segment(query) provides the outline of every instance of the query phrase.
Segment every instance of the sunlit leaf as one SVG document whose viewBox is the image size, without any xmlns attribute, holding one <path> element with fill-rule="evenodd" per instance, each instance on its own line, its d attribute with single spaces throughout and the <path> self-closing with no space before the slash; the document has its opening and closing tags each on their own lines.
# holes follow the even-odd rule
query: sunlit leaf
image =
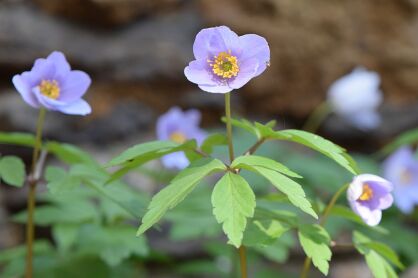
<svg viewBox="0 0 418 278">
<path fill-rule="evenodd" d="M 241 244 L 243 236 L 243 233 L 247 224 L 247 219 L 253 216 L 256 204 L 255 200 L 255 196 L 251 188 L 248 184 L 245 179 L 238 175 L 228 172 L 219 180 L 214 189 L 212 195 L 213 214 L 214 214 L 218 223 L 223 223 L 223 229 L 231 244 L 238 248 Z"/>
</svg>

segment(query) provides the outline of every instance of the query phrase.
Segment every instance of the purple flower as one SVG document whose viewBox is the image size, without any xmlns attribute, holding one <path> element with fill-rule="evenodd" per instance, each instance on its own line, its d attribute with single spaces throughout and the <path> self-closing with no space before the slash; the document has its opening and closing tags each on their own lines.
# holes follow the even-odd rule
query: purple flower
<svg viewBox="0 0 418 278">
<path fill-rule="evenodd" d="M 161 140 L 170 140 L 180 144 L 191 139 L 196 139 L 197 143 L 201 144 L 207 135 L 206 132 L 199 128 L 201 117 L 201 113 L 197 110 L 192 109 L 183 112 L 179 107 L 173 107 L 166 113 L 160 116 L 157 122 L 156 130 L 158 139 Z M 178 169 L 180 170 L 185 168 L 189 165 L 189 161 L 183 152 L 176 152 L 167 155 L 162 158 L 162 162 L 165 167 L 171 169 Z"/>
<path fill-rule="evenodd" d="M 378 106 L 381 104 L 383 98 L 382 93 L 379 88 L 380 84 L 380 76 L 375 72 L 369 71 L 359 66 L 350 73 L 334 82 L 330 87 L 328 91 L 328 100 L 332 107 L 334 112 L 348 121 L 353 125 L 361 129 L 372 129 L 378 127 L 381 121 L 380 115 L 377 111 Z"/>
<path fill-rule="evenodd" d="M 201 30 L 197 35 L 194 42 L 193 49 L 195 60 L 189 63 L 184 71 L 188 80 L 198 85 L 203 90 L 212 93 L 226 93 L 230 92 L 234 89 L 238 89 L 242 87 L 253 78 L 259 75 L 265 70 L 269 63 L 270 59 L 270 50 L 267 41 L 262 37 L 254 34 L 250 34 L 239 36 L 235 33 L 225 26 L 220 26 Z"/>
<path fill-rule="evenodd" d="M 356 176 L 350 184 L 347 193 L 347 197 L 352 210 L 361 217 L 366 224 L 372 226 L 379 224 L 382 216 L 382 210 L 389 208 L 393 202 L 393 198 L 390 192 L 391 192 L 393 188 L 390 182 L 378 176 L 370 174 L 362 174 L 357 176 Z"/>
<path fill-rule="evenodd" d="M 50 54 L 46 59 L 41 58 L 36 60 L 31 70 L 14 76 L 12 80 L 15 87 L 26 103 L 35 108 L 43 107 L 49 110 L 58 111 L 66 114 L 85 115 L 91 113 L 91 108 L 89 104 L 81 98 L 85 93 L 91 84 L 91 78 L 84 72 L 76 70 L 72 70 L 63 53 L 55 51 Z"/>
<path fill-rule="evenodd" d="M 396 206 L 404 213 L 412 213 L 415 204 L 418 204 L 418 160 L 414 157 L 413 150 L 409 147 L 401 147 L 384 161 L 383 166 L 384 177 L 394 184 L 394 193 L 393 191 Z"/>
</svg>

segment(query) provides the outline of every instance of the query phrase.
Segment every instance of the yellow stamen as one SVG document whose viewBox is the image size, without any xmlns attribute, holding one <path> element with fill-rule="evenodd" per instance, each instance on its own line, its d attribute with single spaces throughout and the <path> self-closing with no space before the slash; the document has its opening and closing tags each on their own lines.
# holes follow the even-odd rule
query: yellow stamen
<svg viewBox="0 0 418 278">
<path fill-rule="evenodd" d="M 369 185 L 366 183 L 364 184 L 363 185 L 363 191 L 360 197 L 359 196 L 359 200 L 363 201 L 367 201 L 371 199 L 373 196 L 373 192 Z"/>
<path fill-rule="evenodd" d="M 187 137 L 183 134 L 185 133 L 180 132 L 176 131 L 178 132 L 175 132 L 170 135 L 170 139 L 174 142 L 180 144 L 185 143 L 183 142 L 187 141 Z"/>
<path fill-rule="evenodd" d="M 49 98 L 53 99 L 57 99 L 60 95 L 60 89 L 57 81 L 55 80 L 42 80 L 39 86 L 39 91 L 40 89 L 41 94 Z"/>
<path fill-rule="evenodd" d="M 209 65 L 212 67 L 212 70 L 214 74 L 223 78 L 231 78 L 237 76 L 239 71 L 238 61 L 236 56 L 231 55 L 231 51 L 227 51 L 229 52 L 222 52 L 220 53 L 216 56 L 214 56 L 214 61 L 208 60 Z"/>
<path fill-rule="evenodd" d="M 400 174 L 400 180 L 402 185 L 407 185 L 411 183 L 412 179 L 412 175 L 410 171 L 406 169 L 403 169 Z"/>
</svg>

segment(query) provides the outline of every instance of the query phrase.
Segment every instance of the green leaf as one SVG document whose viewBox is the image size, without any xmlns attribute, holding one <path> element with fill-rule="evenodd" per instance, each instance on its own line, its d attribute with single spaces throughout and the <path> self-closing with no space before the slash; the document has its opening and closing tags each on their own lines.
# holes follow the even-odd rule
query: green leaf
<svg viewBox="0 0 418 278">
<path fill-rule="evenodd" d="M 106 166 L 107 167 L 117 166 L 138 160 L 145 162 L 162 156 L 173 152 L 195 148 L 196 144 L 195 140 L 190 140 L 183 144 L 179 144 L 171 141 L 154 141 L 136 145 L 128 149 L 107 163 Z"/>
<path fill-rule="evenodd" d="M 100 195 L 109 200 L 136 218 L 142 217 L 145 206 L 143 205 L 146 200 L 135 191 L 125 184 L 119 181 L 108 182 L 110 175 L 104 170 L 93 165 L 77 164 L 70 169 L 69 176 L 78 180 L 83 184 L 99 193 Z"/>
<path fill-rule="evenodd" d="M 128 258 L 133 255 L 144 256 L 148 254 L 149 250 L 144 237 L 135 237 L 135 228 L 127 225 L 118 225 L 110 227 L 105 227 L 94 224 L 89 225 L 84 225 L 81 229 L 79 239 L 77 243 L 80 249 L 87 253 L 97 254 L 98 253 L 101 259 L 106 262 L 110 266 L 118 266 L 123 260 Z"/>
<path fill-rule="evenodd" d="M 258 130 L 255 128 L 253 124 L 245 119 L 238 120 L 236 119 L 231 119 L 231 125 L 242 129 L 260 138 L 261 135 L 260 135 Z M 226 117 L 222 117 L 222 120 L 225 124 L 226 122 Z"/>
<path fill-rule="evenodd" d="M 211 154 L 214 146 L 225 145 L 229 144 L 228 143 L 227 137 L 223 134 L 219 133 L 216 133 L 209 135 L 203 142 L 201 146 L 201 150 L 208 154 Z"/>
<path fill-rule="evenodd" d="M 25 133 L 12 133 L 0 132 L 0 143 L 3 144 L 9 144 L 14 145 L 25 146 L 30 147 L 34 145 L 35 141 L 35 137 L 33 134 Z"/>
<path fill-rule="evenodd" d="M 367 242 L 363 245 L 375 251 L 384 257 L 392 263 L 401 269 L 405 268 L 404 267 L 397 254 L 388 246 L 387 245 L 380 242 L 370 241 L 372 242 Z"/>
<path fill-rule="evenodd" d="M 344 149 L 328 140 L 325 139 L 315 134 L 310 133 L 305 131 L 295 130 L 285 130 L 281 131 L 277 131 L 276 134 L 284 136 L 281 140 L 292 141 L 304 145 L 317 151 L 332 159 L 340 165 L 355 175 L 359 173 L 356 165 L 353 159 L 348 155 Z"/>
<path fill-rule="evenodd" d="M 330 213 L 331 215 L 341 217 L 361 225 L 377 232 L 384 234 L 389 234 L 388 230 L 380 226 L 370 226 L 365 223 L 361 218 L 350 209 L 344 206 L 336 205 L 332 208 L 332 209 Z"/>
<path fill-rule="evenodd" d="M 369 239 L 369 238 L 357 231 L 353 231 L 353 242 L 356 249 L 365 257 L 367 265 L 373 274 L 376 278 L 394 278 L 398 277 L 396 273 L 393 269 L 391 265 L 385 260 L 385 258 L 402 267 L 403 267 L 402 263 L 399 260 L 395 252 L 394 252 L 387 246 L 381 243 L 375 242 Z"/>
<path fill-rule="evenodd" d="M 63 169 L 55 166 L 51 166 L 46 169 L 45 177 L 48 182 L 47 187 L 51 194 L 56 195 L 68 193 L 78 187 L 82 183 L 78 177 L 73 176 L 69 173 L 68 173 Z"/>
<path fill-rule="evenodd" d="M 85 199 L 80 199 L 78 200 L 74 199 L 70 202 L 68 202 L 57 205 L 46 205 L 37 207 L 34 216 L 34 221 L 37 225 L 42 226 L 47 226 L 59 223 L 66 224 L 78 224 L 89 221 L 94 221 L 99 219 L 98 211 L 94 205 L 90 203 Z M 19 223 L 25 223 L 27 220 L 27 212 L 20 212 L 12 218 Z"/>
<path fill-rule="evenodd" d="M 26 255 L 26 246 L 22 245 L 23 246 L 14 247 L 9 249 L 1 250 L 0 253 L 0 263 L 2 263 L 15 260 Z M 36 242 L 35 240 L 33 247 L 35 255 L 36 254 L 38 254 L 48 252 L 52 250 L 53 248 L 49 242 L 50 241 L 42 240 L 37 240 Z"/>
<path fill-rule="evenodd" d="M 264 168 L 279 172 L 288 176 L 298 178 L 302 178 L 301 176 L 296 173 L 295 173 L 290 170 L 284 165 L 271 159 L 265 157 L 253 155 L 249 155 L 245 156 L 241 156 L 235 159 L 231 165 L 232 168 L 236 168 L 241 169 L 241 168 L 249 170 L 250 169 L 255 166 Z"/>
<path fill-rule="evenodd" d="M 69 224 L 57 224 L 52 227 L 52 234 L 54 239 L 57 244 L 59 250 L 63 253 L 68 252 L 71 247 L 76 243 L 79 227 L 79 225 Z"/>
<path fill-rule="evenodd" d="M 277 238 L 281 237 L 285 232 L 289 230 L 289 227 L 285 224 L 276 220 L 254 220 L 249 222 L 245 231 L 244 235 L 243 244 L 246 246 L 264 246 L 269 245 L 275 242 Z"/>
<path fill-rule="evenodd" d="M 256 204 L 255 200 L 255 196 L 251 188 L 248 184 L 245 179 L 238 175 L 228 172 L 216 184 L 212 193 L 212 197 L 213 213 L 218 223 L 223 223 L 223 229 L 231 244 L 238 248 L 241 244 L 243 238 L 243 234 L 247 223 L 247 218 L 253 217 Z"/>
<path fill-rule="evenodd" d="M 155 195 L 152 199 L 148 207 L 148 210 L 142 219 L 142 223 L 138 230 L 137 234 L 138 236 L 142 234 L 160 220 L 168 210 L 172 209 L 186 197 L 195 187 L 201 180 L 212 173 L 226 170 L 225 166 L 221 161 L 216 159 L 204 158 L 193 163 L 187 168 L 179 173 L 170 184 Z"/>
<path fill-rule="evenodd" d="M 54 142 L 46 142 L 45 147 L 49 152 L 54 154 L 57 158 L 66 163 L 70 164 L 81 163 L 97 165 L 97 163 L 88 153 L 73 145 L 64 143 Z"/>
<path fill-rule="evenodd" d="M 300 185 L 294 181 L 278 172 L 265 167 L 255 166 L 246 166 L 247 170 L 255 172 L 263 176 L 268 180 L 279 190 L 284 193 L 292 204 L 315 218 L 319 218 L 316 213 L 312 208 L 312 205 L 307 199 L 304 191 L 301 185 Z"/>
<path fill-rule="evenodd" d="M 0 178 L 4 180 L 7 184 L 19 187 L 22 187 L 24 183 L 26 175 L 25 170 L 25 166 L 22 160 L 19 158 L 15 156 L 3 156 L 5 157 L 0 157 Z"/>
<path fill-rule="evenodd" d="M 329 274 L 328 273 L 329 267 L 329 262 L 331 259 L 332 254 L 330 248 L 329 249 L 330 238 L 328 234 L 325 229 L 318 225 L 314 224 L 315 225 L 305 225 L 300 227 L 298 232 L 299 240 L 304 251 L 308 257 L 312 259 L 313 264 L 325 275 Z"/>
<path fill-rule="evenodd" d="M 122 167 L 112 174 L 108 182 L 116 180 L 120 178 L 130 171 L 137 168 L 141 165 L 147 162 L 161 157 L 167 154 L 179 151 L 183 151 L 187 152 L 196 148 L 196 140 L 191 140 L 180 145 L 174 142 L 168 141 L 155 141 L 137 145 L 125 151 L 121 154 L 106 164 L 105 167 L 118 166 L 118 165 Z"/>
</svg>

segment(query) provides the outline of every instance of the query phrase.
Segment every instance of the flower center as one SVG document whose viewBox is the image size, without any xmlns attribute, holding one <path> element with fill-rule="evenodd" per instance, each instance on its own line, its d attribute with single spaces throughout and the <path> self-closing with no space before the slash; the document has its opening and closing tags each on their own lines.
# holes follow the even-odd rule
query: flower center
<svg viewBox="0 0 418 278">
<path fill-rule="evenodd" d="M 57 81 L 55 80 L 42 80 L 39 86 L 39 91 L 40 89 L 41 94 L 49 98 L 53 99 L 57 99 L 60 95 L 60 89 Z"/>
<path fill-rule="evenodd" d="M 231 78 L 237 76 L 237 75 L 239 71 L 238 60 L 236 56 L 231 55 L 231 51 L 227 51 L 229 52 L 222 52 L 220 53 L 216 56 L 214 56 L 214 61 L 210 60 L 208 60 L 209 65 L 212 67 L 212 72 L 216 75 L 223 78 Z"/>
<path fill-rule="evenodd" d="M 400 173 L 400 180 L 402 185 L 409 185 L 411 183 L 412 179 L 412 175 L 410 171 L 406 169 L 403 169 Z"/>
<path fill-rule="evenodd" d="M 367 201 L 371 199 L 373 196 L 373 192 L 369 185 L 366 183 L 364 184 L 363 185 L 363 191 L 360 197 L 359 196 L 359 200 L 363 201 Z"/>
<path fill-rule="evenodd" d="M 170 139 L 174 142 L 180 144 L 185 143 L 183 142 L 187 141 L 187 138 L 184 133 L 177 131 L 175 132 L 170 135 Z"/>
</svg>

